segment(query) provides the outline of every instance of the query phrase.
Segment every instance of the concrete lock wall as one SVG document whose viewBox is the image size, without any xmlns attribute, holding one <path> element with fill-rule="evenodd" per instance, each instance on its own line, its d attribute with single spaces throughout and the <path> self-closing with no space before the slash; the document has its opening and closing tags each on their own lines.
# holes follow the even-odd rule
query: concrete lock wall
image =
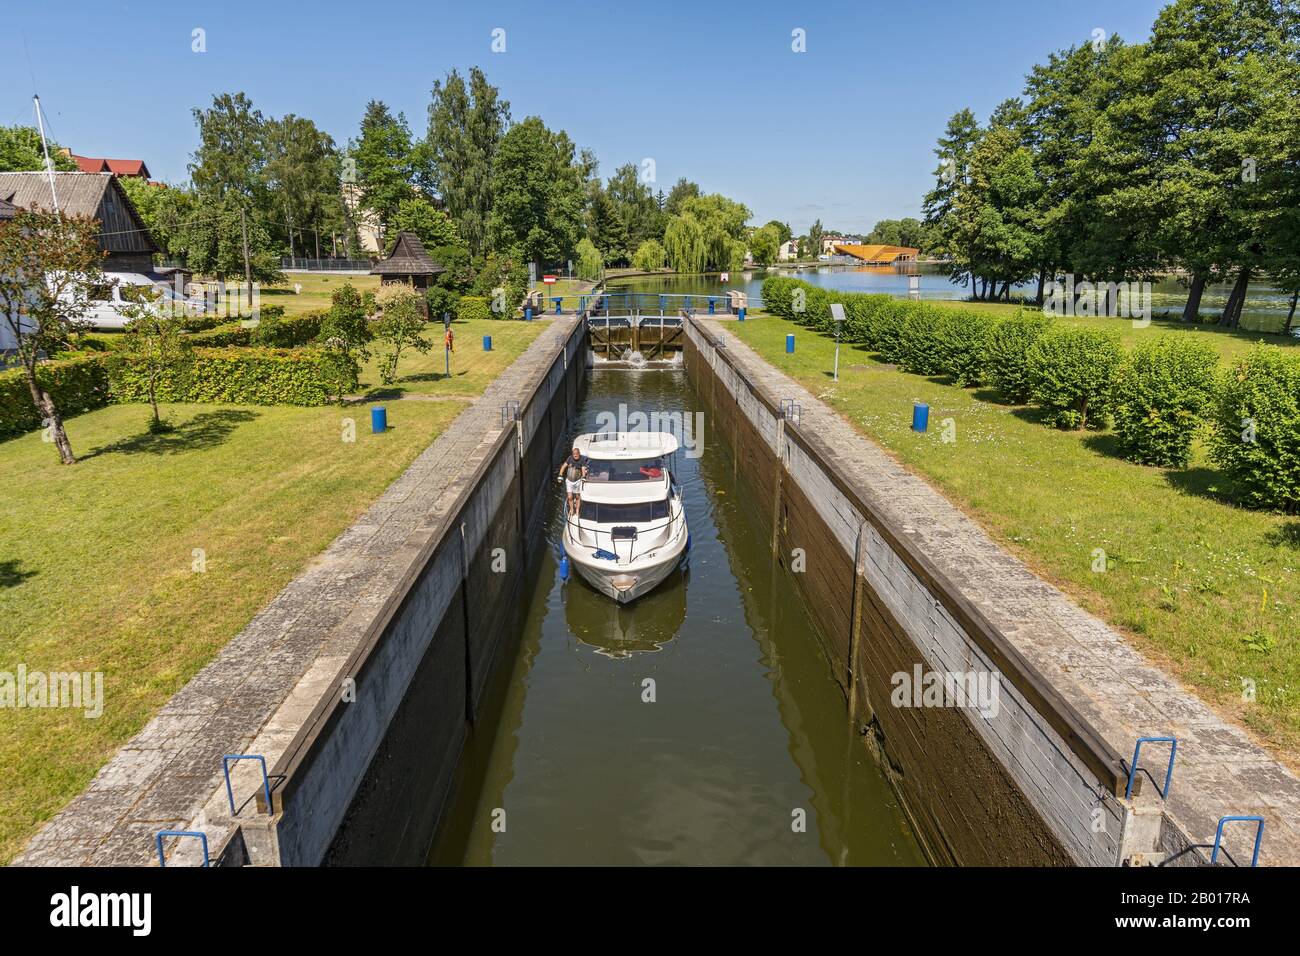
<svg viewBox="0 0 1300 956">
<path fill-rule="evenodd" d="M 795 548 L 803 549 L 805 568 L 793 576 L 820 630 L 825 655 L 845 695 L 847 710 L 880 760 L 933 860 L 964 865 L 1118 865 L 1127 809 L 1120 801 L 1120 760 L 966 599 L 906 541 L 907 529 L 888 525 L 854 488 L 871 476 L 846 476 L 816 434 L 801 430 L 792 410 L 783 412 L 780 395 L 768 394 L 741 371 L 702 322 L 688 321 L 685 361 L 690 381 L 710 407 L 712 431 L 726 433 L 772 532 L 773 558 L 788 567 Z M 986 674 L 998 682 L 998 707 L 986 713 L 962 706 L 892 706 L 893 674 L 913 675 L 918 665 L 925 672 Z"/>
<path fill-rule="evenodd" d="M 518 418 L 486 437 L 463 471 L 454 506 L 428 533 L 408 575 L 370 625 L 368 637 L 339 675 L 355 681 L 354 699 L 348 701 L 335 684 L 324 688 L 318 707 L 274 771 L 275 837 L 280 865 L 421 863 L 428 852 L 449 793 L 467 733 L 478 716 L 482 696 L 519 609 L 518 592 L 541 532 L 542 504 L 562 436 L 586 376 L 587 323 L 579 321 L 563 336 L 554 332 L 554 358 L 529 394 L 519 397 Z M 507 403 L 506 417 L 516 409 Z"/>
</svg>

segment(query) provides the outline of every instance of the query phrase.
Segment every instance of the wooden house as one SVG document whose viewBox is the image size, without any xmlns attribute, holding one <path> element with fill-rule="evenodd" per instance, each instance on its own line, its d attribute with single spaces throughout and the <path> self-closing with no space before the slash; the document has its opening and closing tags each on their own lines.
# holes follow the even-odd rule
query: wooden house
<svg viewBox="0 0 1300 956">
<path fill-rule="evenodd" d="M 106 254 L 102 267 L 105 271 L 149 273 L 152 269 L 152 256 L 159 250 L 138 212 L 112 173 L 54 172 L 53 187 L 58 199 L 58 209 L 68 215 L 93 217 L 101 223 L 99 246 Z M 50 173 L 42 172 L 0 172 L 0 201 L 24 209 L 53 211 Z"/>
</svg>

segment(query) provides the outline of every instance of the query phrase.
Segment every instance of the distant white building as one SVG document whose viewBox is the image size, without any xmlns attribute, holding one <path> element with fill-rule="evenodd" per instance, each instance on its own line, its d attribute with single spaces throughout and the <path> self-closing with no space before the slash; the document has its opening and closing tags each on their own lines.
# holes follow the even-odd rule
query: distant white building
<svg viewBox="0 0 1300 956">
<path fill-rule="evenodd" d="M 355 226 L 362 252 L 383 255 L 380 223 L 373 213 L 362 206 L 363 191 L 357 184 L 347 183 L 342 188 L 343 201 Z"/>
<path fill-rule="evenodd" d="M 798 259 L 798 249 L 799 245 L 798 240 L 793 238 L 781 244 L 778 253 L 778 261 L 791 261 Z"/>
<path fill-rule="evenodd" d="M 828 255 L 834 254 L 834 246 L 842 244 L 849 244 L 857 241 L 855 238 L 838 235 L 824 235 L 822 238 L 822 244 L 821 255 Z"/>
</svg>

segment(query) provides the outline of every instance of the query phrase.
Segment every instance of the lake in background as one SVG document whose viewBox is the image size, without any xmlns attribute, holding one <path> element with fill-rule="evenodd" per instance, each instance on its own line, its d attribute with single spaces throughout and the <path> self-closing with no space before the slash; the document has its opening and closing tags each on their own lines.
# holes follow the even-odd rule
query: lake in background
<svg viewBox="0 0 1300 956">
<path fill-rule="evenodd" d="M 800 269 L 752 269 L 733 273 L 729 282 L 721 282 L 717 274 L 645 276 L 610 280 L 609 288 L 641 292 L 686 293 L 734 290 L 748 293 L 752 307 L 761 303 L 761 284 L 769 275 L 783 275 L 798 278 L 816 285 L 843 291 L 885 294 L 904 297 L 908 294 L 908 271 L 887 266 L 824 265 Z M 1249 331 L 1279 332 L 1285 322 L 1290 298 L 1267 283 L 1251 282 L 1240 326 Z M 937 266 L 919 263 L 912 268 L 920 277 L 920 294 L 922 299 L 961 300 L 971 297 L 970 287 L 955 283 Z M 1178 280 L 1170 278 L 1152 284 L 1153 312 L 1157 315 L 1164 313 L 1180 313 L 1186 301 L 1187 289 Z M 1230 291 L 1230 283 L 1207 285 L 1202 298 L 1201 313 L 1205 315 L 1221 312 Z M 1016 291 L 1032 296 L 1037 289 L 1035 283 L 1015 287 Z"/>
</svg>

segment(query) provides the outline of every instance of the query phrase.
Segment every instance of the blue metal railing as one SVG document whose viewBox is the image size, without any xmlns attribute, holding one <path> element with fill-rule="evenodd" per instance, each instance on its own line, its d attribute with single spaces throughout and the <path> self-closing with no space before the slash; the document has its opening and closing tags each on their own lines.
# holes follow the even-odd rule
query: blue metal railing
<svg viewBox="0 0 1300 956">
<path fill-rule="evenodd" d="M 273 809 L 266 762 L 264 756 L 251 754 L 228 754 L 223 757 L 223 770 L 232 816 L 237 816 L 230 775 L 230 762 L 249 759 L 259 761 L 263 777 L 263 789 L 268 813 L 273 813 Z"/>
<path fill-rule="evenodd" d="M 204 833 L 196 831 L 162 830 L 156 836 L 156 848 L 160 867 L 165 869 L 166 863 L 163 846 L 164 837 L 188 837 L 200 839 L 202 845 L 203 859 L 202 866 L 206 868 L 210 866 L 209 851 L 207 839 Z"/>
<path fill-rule="evenodd" d="M 1132 761 L 1130 766 L 1125 794 L 1125 799 L 1130 799 L 1136 772 L 1138 768 L 1140 751 L 1143 743 L 1165 742 L 1171 744 L 1169 759 L 1165 780 L 1164 789 L 1157 789 L 1163 799 L 1167 799 L 1173 771 L 1177 748 L 1177 739 L 1171 736 L 1164 737 L 1142 737 L 1137 740 Z"/>
<path fill-rule="evenodd" d="M 1210 864 L 1216 865 L 1225 825 L 1230 822 L 1256 822 L 1257 826 L 1251 864 L 1252 868 L 1257 866 L 1265 822 L 1263 816 L 1251 815 L 1229 815 L 1219 819 Z"/>
<path fill-rule="evenodd" d="M 606 316 L 617 315 L 649 315 L 676 316 L 683 310 L 706 310 L 713 314 L 725 314 L 731 312 L 731 300 L 725 291 L 709 293 L 669 293 L 624 291 L 605 291 L 579 294 L 575 296 L 553 296 L 545 300 L 552 309 L 557 304 L 566 311 L 585 311 L 590 306 L 592 315 Z"/>
</svg>

